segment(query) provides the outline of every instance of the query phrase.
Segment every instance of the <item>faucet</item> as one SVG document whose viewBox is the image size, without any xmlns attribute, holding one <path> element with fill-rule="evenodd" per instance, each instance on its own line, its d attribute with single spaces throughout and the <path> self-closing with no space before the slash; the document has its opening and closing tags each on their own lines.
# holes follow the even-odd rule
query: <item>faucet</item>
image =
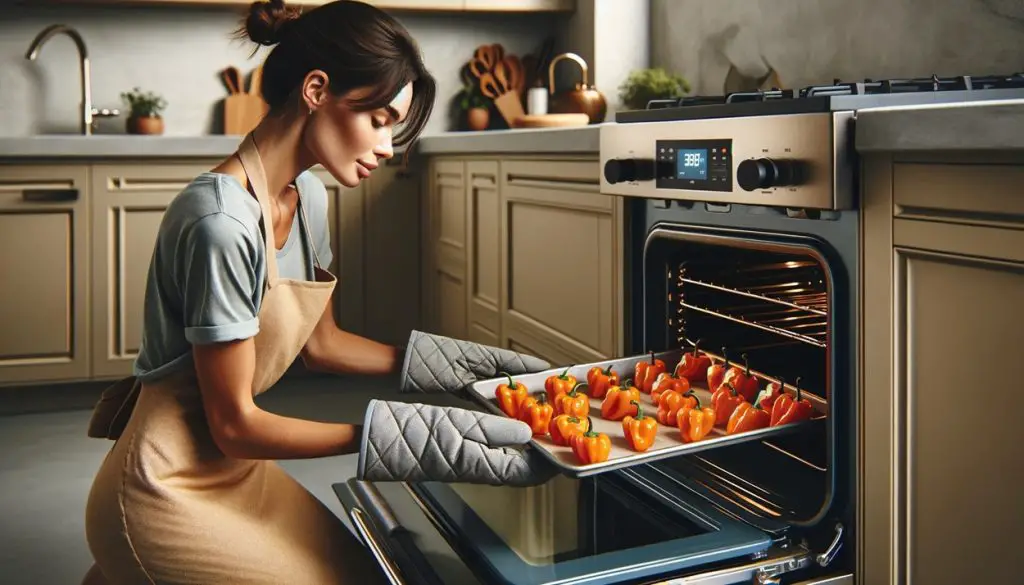
<svg viewBox="0 0 1024 585">
<path fill-rule="evenodd" d="M 81 81 L 82 116 L 80 122 L 80 130 L 83 135 L 92 135 L 94 117 L 102 116 L 106 117 L 119 115 L 119 111 L 115 109 L 96 110 L 92 108 L 90 63 L 85 43 L 82 37 L 75 29 L 63 24 L 56 24 L 48 27 L 41 31 L 32 42 L 25 58 L 33 62 L 37 57 L 43 45 L 55 35 L 63 33 L 70 37 L 75 44 L 79 54 L 79 61 Z"/>
</svg>

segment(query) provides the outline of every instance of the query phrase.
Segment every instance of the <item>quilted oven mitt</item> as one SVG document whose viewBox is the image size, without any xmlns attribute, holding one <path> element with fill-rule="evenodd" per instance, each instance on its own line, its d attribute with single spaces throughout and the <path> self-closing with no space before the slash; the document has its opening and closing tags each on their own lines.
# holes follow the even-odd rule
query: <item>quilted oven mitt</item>
<svg viewBox="0 0 1024 585">
<path fill-rule="evenodd" d="M 521 487 L 545 483 L 557 474 L 557 469 L 534 450 L 521 450 L 514 447 L 524 445 L 531 439 L 531 431 L 527 424 L 520 421 L 490 414 L 457 408 L 374 400 L 369 403 L 365 417 L 357 473 L 357 479 L 371 481 L 431 481 L 513 486 Z"/>
<path fill-rule="evenodd" d="M 459 393 L 467 386 L 479 380 L 498 377 L 503 372 L 513 375 L 518 375 L 551 369 L 551 365 L 538 358 L 508 350 L 413 330 L 406 348 L 400 383 L 400 392 L 407 393 L 417 392 L 426 393 Z"/>
</svg>

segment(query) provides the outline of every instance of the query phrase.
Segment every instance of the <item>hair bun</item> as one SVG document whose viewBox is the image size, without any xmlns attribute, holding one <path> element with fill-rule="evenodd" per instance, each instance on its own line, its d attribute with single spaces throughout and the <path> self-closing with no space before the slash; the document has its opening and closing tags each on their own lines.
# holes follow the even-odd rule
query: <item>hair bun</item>
<svg viewBox="0 0 1024 585">
<path fill-rule="evenodd" d="M 269 46 L 280 42 L 282 32 L 286 25 L 300 16 L 300 9 L 294 7 L 286 6 L 284 0 L 258 0 L 250 5 L 249 14 L 245 22 L 245 30 L 251 40 L 261 45 Z"/>
</svg>

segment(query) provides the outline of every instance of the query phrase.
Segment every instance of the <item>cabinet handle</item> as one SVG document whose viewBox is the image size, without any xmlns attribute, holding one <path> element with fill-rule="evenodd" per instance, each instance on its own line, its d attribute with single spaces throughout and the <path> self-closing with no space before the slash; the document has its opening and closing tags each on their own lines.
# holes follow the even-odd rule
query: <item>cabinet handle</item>
<svg viewBox="0 0 1024 585">
<path fill-rule="evenodd" d="M 28 202 L 58 202 L 77 201 L 79 194 L 78 189 L 70 188 L 72 189 L 27 189 L 23 190 L 23 199 Z"/>
</svg>

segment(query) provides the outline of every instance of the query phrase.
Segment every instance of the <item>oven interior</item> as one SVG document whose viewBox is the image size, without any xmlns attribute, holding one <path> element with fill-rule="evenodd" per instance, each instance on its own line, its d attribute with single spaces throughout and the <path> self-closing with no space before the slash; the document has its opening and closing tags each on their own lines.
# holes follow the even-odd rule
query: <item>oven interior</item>
<svg viewBox="0 0 1024 585">
<path fill-rule="evenodd" d="M 731 363 L 743 365 L 791 385 L 798 380 L 801 391 L 823 400 L 830 415 L 820 424 L 809 425 L 799 432 L 697 453 L 655 463 L 652 467 L 717 506 L 721 510 L 779 538 L 791 527 L 818 524 L 829 509 L 834 491 L 832 429 L 835 410 L 830 349 L 832 335 L 833 279 L 825 258 L 812 246 L 745 237 L 721 237 L 699 232 L 657 229 L 652 231 L 644 254 L 643 321 L 645 352 L 698 345 L 718 355 L 727 355 Z"/>
</svg>

